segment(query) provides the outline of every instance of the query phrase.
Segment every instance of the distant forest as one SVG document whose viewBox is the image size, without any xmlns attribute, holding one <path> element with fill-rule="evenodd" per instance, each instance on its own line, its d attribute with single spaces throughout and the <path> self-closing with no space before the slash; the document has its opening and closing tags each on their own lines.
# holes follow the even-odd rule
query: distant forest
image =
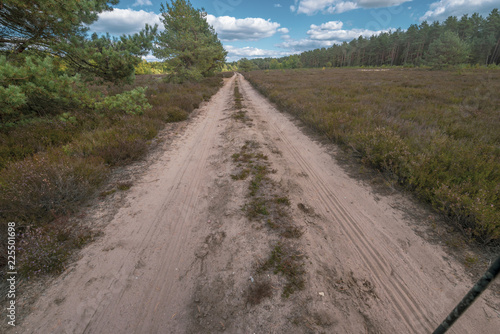
<svg viewBox="0 0 500 334">
<path fill-rule="evenodd" d="M 498 9 L 493 9 L 486 19 L 475 12 L 472 16 L 464 15 L 459 20 L 456 16 L 451 16 L 441 23 L 436 21 L 431 24 L 425 21 L 419 25 L 413 24 L 405 31 L 398 29 L 367 38 L 361 36 L 357 39 L 327 48 L 323 48 L 304 52 L 299 55 L 294 55 L 277 59 L 273 58 L 255 59 L 251 60 L 243 59 L 238 62 L 239 70 L 294 68 L 305 67 L 309 68 L 328 67 L 361 66 L 419 66 L 424 65 L 439 68 L 457 64 L 484 65 L 498 65 L 500 61 L 500 14 Z"/>
</svg>

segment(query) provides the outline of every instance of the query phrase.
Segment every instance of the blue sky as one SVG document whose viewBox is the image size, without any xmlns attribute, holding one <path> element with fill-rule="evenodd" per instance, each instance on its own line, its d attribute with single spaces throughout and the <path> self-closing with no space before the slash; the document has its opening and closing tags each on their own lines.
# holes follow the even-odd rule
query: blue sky
<svg viewBox="0 0 500 334">
<path fill-rule="evenodd" d="M 460 17 L 465 14 L 479 13 L 485 17 L 494 8 L 500 8 L 500 0 L 322 0 L 190 0 L 194 8 L 204 8 L 208 14 L 208 22 L 213 26 L 228 52 L 228 61 L 233 61 L 245 57 L 249 58 L 264 57 L 279 57 L 349 41 L 362 35 L 368 37 L 382 32 L 399 28 L 406 29 L 412 24 L 420 24 L 423 20 L 432 21 L 440 21 L 452 15 Z M 152 24 L 159 23 L 160 3 L 166 2 L 155 0 L 121 0 L 112 12 L 101 13 L 99 20 L 91 26 L 91 30 L 100 33 L 108 32 L 114 35 L 132 34 L 141 30 L 146 23 Z M 148 60 L 155 60 L 151 55 Z"/>
</svg>

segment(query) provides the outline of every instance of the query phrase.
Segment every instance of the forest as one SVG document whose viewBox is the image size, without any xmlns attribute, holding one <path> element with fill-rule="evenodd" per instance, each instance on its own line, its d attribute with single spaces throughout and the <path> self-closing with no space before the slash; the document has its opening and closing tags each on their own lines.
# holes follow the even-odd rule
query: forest
<svg viewBox="0 0 500 334">
<path fill-rule="evenodd" d="M 298 55 L 293 55 L 276 59 L 270 58 L 248 60 L 243 58 L 237 64 L 244 71 L 256 69 L 309 68 L 363 66 L 428 66 L 435 68 L 464 64 L 487 66 L 500 64 L 500 12 L 495 8 L 486 18 L 476 13 L 459 18 L 451 16 L 441 23 L 437 21 L 429 24 L 426 20 L 419 24 L 413 24 L 406 30 L 398 29 L 367 38 L 362 37 L 330 47 L 306 51 Z"/>
</svg>

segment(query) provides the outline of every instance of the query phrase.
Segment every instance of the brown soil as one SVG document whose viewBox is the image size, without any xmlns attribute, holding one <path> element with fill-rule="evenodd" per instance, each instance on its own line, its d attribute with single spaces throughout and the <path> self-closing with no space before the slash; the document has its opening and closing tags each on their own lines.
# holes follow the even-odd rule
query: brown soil
<svg viewBox="0 0 500 334">
<path fill-rule="evenodd" d="M 29 333 L 268 333 L 429 333 L 438 325 L 472 285 L 473 281 L 459 262 L 447 256 L 441 245 L 428 242 L 418 232 L 417 224 L 408 213 L 414 204 L 398 195 L 377 196 L 364 184 L 348 176 L 324 146 L 310 139 L 286 116 L 280 113 L 248 84 L 241 75 L 236 75 L 201 109 L 169 146 L 165 147 L 154 160 L 144 165 L 143 173 L 128 192 L 121 207 L 110 216 L 101 211 L 93 215 L 111 222 L 100 221 L 104 235 L 80 252 L 79 259 L 59 277 L 54 279 L 29 309 L 30 313 L 12 332 Z M 257 265 L 269 257 L 273 243 L 279 240 L 259 221 L 249 221 L 242 208 L 247 201 L 248 180 L 235 180 L 230 176 L 239 170 L 231 157 L 249 140 L 259 143 L 259 150 L 266 155 L 277 189 L 290 199 L 290 216 L 296 226 L 304 230 L 304 234 L 292 243 L 305 257 L 305 288 L 286 298 L 280 294 L 285 283 L 283 276 L 270 273 L 255 275 Z M 500 327 L 499 301 L 487 291 L 452 328 L 451 333 L 495 333 Z M 247 117 L 243 123 L 231 115 L 235 114 L 233 92 L 236 80 L 243 97 L 243 106 Z"/>
</svg>

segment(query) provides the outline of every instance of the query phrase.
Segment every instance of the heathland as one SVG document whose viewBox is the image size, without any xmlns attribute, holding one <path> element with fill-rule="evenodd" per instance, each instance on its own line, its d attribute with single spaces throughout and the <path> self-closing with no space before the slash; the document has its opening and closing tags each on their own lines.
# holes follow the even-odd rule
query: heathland
<svg viewBox="0 0 500 334">
<path fill-rule="evenodd" d="M 454 220 L 463 230 L 465 234 L 481 243 L 489 243 L 500 239 L 500 116 L 498 107 L 500 103 L 500 71 L 491 69 L 435 71 L 397 68 L 379 70 L 378 69 L 347 69 L 253 71 L 245 74 L 247 79 L 282 110 L 293 114 L 303 122 L 332 141 L 355 153 L 368 165 L 383 171 L 390 175 L 393 181 L 414 193 L 422 200 L 432 204 L 434 208 Z"/>
</svg>

